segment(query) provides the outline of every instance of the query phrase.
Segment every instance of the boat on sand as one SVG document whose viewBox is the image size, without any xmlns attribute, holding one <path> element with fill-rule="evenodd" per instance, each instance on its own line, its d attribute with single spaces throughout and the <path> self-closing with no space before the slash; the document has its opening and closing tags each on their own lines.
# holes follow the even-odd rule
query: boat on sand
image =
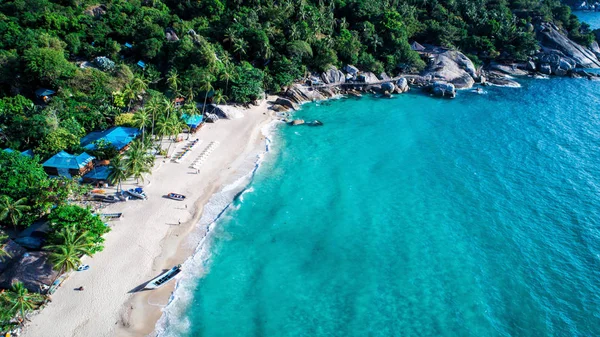
<svg viewBox="0 0 600 337">
<path fill-rule="evenodd" d="M 170 281 L 177 275 L 181 272 L 181 265 L 176 265 L 178 266 L 175 266 L 171 269 L 163 273 L 157 277 L 151 280 L 144 288 L 149 290 L 156 289 L 161 287 Z"/>
<path fill-rule="evenodd" d="M 138 187 L 139 188 L 131 189 L 127 190 L 127 193 L 136 198 L 143 199 L 141 200 L 146 200 L 147 198 L 146 194 L 144 193 L 143 189 Z"/>
<path fill-rule="evenodd" d="M 174 193 L 170 193 L 166 195 L 167 198 L 179 201 L 183 201 L 186 197 L 185 195 Z"/>
</svg>

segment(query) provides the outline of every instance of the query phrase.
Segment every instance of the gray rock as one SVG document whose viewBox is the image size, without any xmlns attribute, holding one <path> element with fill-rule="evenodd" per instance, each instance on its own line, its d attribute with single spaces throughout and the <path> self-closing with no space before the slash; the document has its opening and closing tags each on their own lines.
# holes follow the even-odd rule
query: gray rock
<svg viewBox="0 0 600 337">
<path fill-rule="evenodd" d="M 364 78 L 364 82 L 367 83 L 374 83 L 379 82 L 379 80 L 375 74 L 371 72 L 364 72 L 359 75 Z"/>
<path fill-rule="evenodd" d="M 515 88 L 520 88 L 521 86 L 519 83 L 509 78 L 505 77 L 496 77 L 494 78 L 490 78 L 487 83 L 490 85 Z"/>
<path fill-rule="evenodd" d="M 278 104 L 275 104 L 271 106 L 271 109 L 277 112 L 284 112 L 289 110 L 290 109 L 286 107 Z"/>
<path fill-rule="evenodd" d="M 526 69 L 530 71 L 535 71 L 536 69 L 536 65 L 534 61 L 530 60 L 526 63 Z"/>
<path fill-rule="evenodd" d="M 345 83 L 345 76 L 343 72 L 332 66 L 326 71 L 321 74 L 321 79 L 322 79 L 324 83 L 328 84 L 335 83 Z"/>
<path fill-rule="evenodd" d="M 326 98 L 317 90 L 311 90 L 304 86 L 298 84 L 294 84 L 286 90 L 284 95 L 290 100 L 294 103 L 299 104 L 305 102 L 309 102 L 317 100 L 322 100 Z"/>
<path fill-rule="evenodd" d="M 544 23 L 537 26 L 537 36 L 544 52 L 548 52 L 549 49 L 559 51 L 576 62 L 576 67 L 589 68 L 600 67 L 600 61 L 595 53 L 588 48 L 580 45 L 571 40 L 564 34 L 553 24 Z"/>
<path fill-rule="evenodd" d="M 392 83 L 390 82 L 384 82 L 386 83 L 381 84 L 381 90 L 390 92 L 394 91 L 395 87 L 396 86 Z"/>
<path fill-rule="evenodd" d="M 275 104 L 283 106 L 291 109 L 296 110 L 298 109 L 298 105 L 290 100 L 282 97 L 278 97 L 276 101 L 275 100 Z"/>
<path fill-rule="evenodd" d="M 358 75 L 359 71 L 359 69 L 352 65 L 347 65 L 342 69 L 345 71 L 349 74 L 351 74 L 354 78 L 354 76 Z"/>
<path fill-rule="evenodd" d="M 501 64 L 500 64 L 493 62 L 489 65 L 491 69 L 499 71 L 509 75 L 516 76 L 524 76 L 528 74 L 527 72 L 521 69 L 520 70 L 516 64 L 507 65 Z"/>
<path fill-rule="evenodd" d="M 454 98 L 456 95 L 456 89 L 454 85 L 454 84 L 446 82 L 440 81 L 435 81 L 431 86 L 431 92 L 435 95 L 439 97 L 447 97 Z"/>
<path fill-rule="evenodd" d="M 397 91 L 399 91 L 402 93 L 406 92 L 410 89 L 408 85 L 408 80 L 407 82 L 406 78 L 402 77 L 403 78 L 398 79 L 396 83 Z"/>
<path fill-rule="evenodd" d="M 545 63 L 540 65 L 540 72 L 543 74 L 549 75 L 552 74 L 552 70 L 550 64 Z"/>
<path fill-rule="evenodd" d="M 456 51 L 448 50 L 432 55 L 432 61 L 421 75 L 426 78 L 430 78 L 438 81 L 451 83 L 457 88 L 471 88 L 475 82 L 474 79 L 479 77 L 472 62 L 463 53 Z"/>
<path fill-rule="evenodd" d="M 383 72 L 379 75 L 379 79 L 382 80 L 389 80 L 387 81 L 391 80 L 391 77 L 389 76 L 384 72 Z"/>
<path fill-rule="evenodd" d="M 569 71 L 560 67 L 559 67 L 555 69 L 554 68 L 553 74 L 557 76 L 563 76 L 567 75 L 568 72 Z"/>
</svg>

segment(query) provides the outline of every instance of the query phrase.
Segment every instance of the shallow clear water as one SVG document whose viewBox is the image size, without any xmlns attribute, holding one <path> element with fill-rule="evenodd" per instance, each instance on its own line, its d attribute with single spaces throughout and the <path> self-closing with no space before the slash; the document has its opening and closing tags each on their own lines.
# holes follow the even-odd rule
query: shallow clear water
<svg viewBox="0 0 600 337">
<path fill-rule="evenodd" d="M 464 91 L 454 100 L 434 99 L 414 92 L 389 99 L 359 98 L 305 105 L 296 118 L 323 120 L 324 127 L 281 127 L 275 134 L 275 147 L 251 184 L 251 190 L 235 203 L 213 230 L 205 276 L 189 284 L 194 296 L 173 302 L 165 336 L 600 336 L 600 129 L 599 104 L 600 82 L 565 79 L 546 80 L 523 80 L 523 89 L 487 88 L 486 96 Z"/>
<path fill-rule="evenodd" d="M 574 14 L 578 17 L 580 21 L 588 23 L 590 25 L 591 29 L 599 29 L 600 27 L 600 12 L 588 11 L 573 11 L 573 15 Z"/>
</svg>

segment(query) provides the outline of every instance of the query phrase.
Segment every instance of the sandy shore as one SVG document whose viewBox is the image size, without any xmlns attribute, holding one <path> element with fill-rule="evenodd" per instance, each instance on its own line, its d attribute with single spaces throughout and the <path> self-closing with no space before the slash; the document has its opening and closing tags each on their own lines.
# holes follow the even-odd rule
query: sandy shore
<svg viewBox="0 0 600 337">
<path fill-rule="evenodd" d="M 197 138 L 202 141 L 180 164 L 160 159 L 152 175 L 142 184 L 149 197 L 148 201 L 132 201 L 111 205 L 105 212 L 123 212 L 125 218 L 111 223 L 112 231 L 105 236 L 105 249 L 91 258 L 86 258 L 84 262 L 92 267 L 83 272 L 74 272 L 52 296 L 52 301 L 25 326 L 22 336 L 32 337 L 47 336 L 145 336 L 152 333 L 155 325 L 174 288 L 174 281 L 156 291 L 139 291 L 146 283 L 164 270 L 183 262 L 194 250 L 205 229 L 197 226 L 203 207 L 212 195 L 223 187 L 232 183 L 250 171 L 258 155 L 264 151 L 266 141 L 260 130 L 272 119 L 266 100 L 261 105 L 241 111 L 245 117 L 219 121 L 214 124 L 207 124 L 190 139 Z M 219 145 L 201 167 L 198 174 L 189 166 L 212 141 L 219 141 Z M 180 202 L 163 198 L 169 191 L 187 195 L 186 201 Z M 78 286 L 83 286 L 85 291 L 74 291 Z M 179 148 L 188 142 L 176 144 Z"/>
</svg>

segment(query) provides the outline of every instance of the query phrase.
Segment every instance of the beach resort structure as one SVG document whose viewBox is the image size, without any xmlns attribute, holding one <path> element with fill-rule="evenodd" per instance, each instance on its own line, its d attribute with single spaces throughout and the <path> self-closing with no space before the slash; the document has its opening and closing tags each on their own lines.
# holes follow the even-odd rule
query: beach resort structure
<svg viewBox="0 0 600 337">
<path fill-rule="evenodd" d="M 183 114 L 182 117 L 186 124 L 190 129 L 190 132 L 193 133 L 197 131 L 199 129 L 203 122 L 203 116 L 201 115 L 191 115 Z"/>
<path fill-rule="evenodd" d="M 69 178 L 73 176 L 81 176 L 90 171 L 93 167 L 93 161 L 94 157 L 84 152 L 78 155 L 70 154 L 64 151 L 61 151 L 43 163 L 43 167 L 46 173 L 51 176 L 61 176 Z"/>
<path fill-rule="evenodd" d="M 113 146 L 120 152 L 122 152 L 126 150 L 131 142 L 141 134 L 141 130 L 137 128 L 129 127 L 116 126 L 103 131 L 95 131 L 88 134 L 81 139 L 80 143 L 83 148 L 87 150 L 95 150 L 97 142 L 104 142 Z"/>
<path fill-rule="evenodd" d="M 30 150 L 26 150 L 21 152 L 20 151 L 21 155 L 26 156 L 32 158 L 33 158 L 34 155 L 32 150 L 28 149 Z M 16 151 L 10 148 L 5 148 L 7 149 L 2 150 L 8 153 L 12 153 Z"/>
</svg>

